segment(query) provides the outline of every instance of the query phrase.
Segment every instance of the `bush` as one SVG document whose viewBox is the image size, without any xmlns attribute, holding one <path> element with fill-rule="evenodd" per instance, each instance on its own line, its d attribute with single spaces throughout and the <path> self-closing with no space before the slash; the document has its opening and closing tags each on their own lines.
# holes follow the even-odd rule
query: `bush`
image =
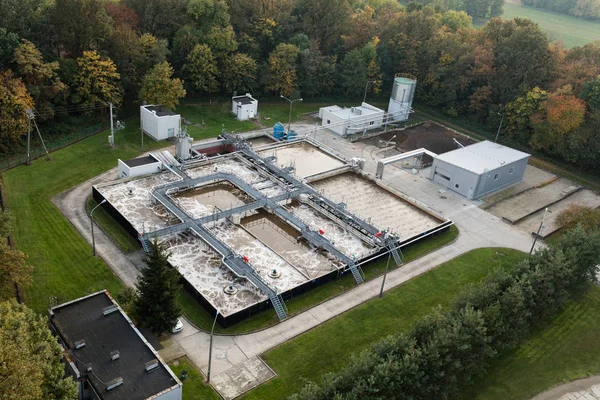
<svg viewBox="0 0 600 400">
<path fill-rule="evenodd" d="M 578 204 L 572 204 L 558 215 L 557 219 L 557 223 L 562 229 L 569 230 L 574 230 L 579 224 L 584 230 L 588 231 L 596 229 L 600 226 L 600 209 L 594 209 Z"/>
</svg>

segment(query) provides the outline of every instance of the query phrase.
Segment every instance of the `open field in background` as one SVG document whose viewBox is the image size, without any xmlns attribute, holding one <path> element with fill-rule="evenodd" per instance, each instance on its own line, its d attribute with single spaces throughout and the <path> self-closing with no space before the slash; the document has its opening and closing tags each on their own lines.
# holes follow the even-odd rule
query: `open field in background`
<svg viewBox="0 0 600 400">
<path fill-rule="evenodd" d="M 568 302 L 565 308 L 546 326 L 533 332 L 518 348 L 502 357 L 492 364 L 487 374 L 464 398 L 468 400 L 526 400 L 550 388 L 572 380 L 600 374 L 600 319 L 597 314 L 600 309 L 600 287 L 591 284 L 589 290 L 577 298 Z"/>
<path fill-rule="evenodd" d="M 506 2 L 504 5 L 504 13 L 501 17 L 506 20 L 512 19 L 516 17 L 528 18 L 537 23 L 543 31 L 547 33 L 550 41 L 561 41 L 568 49 L 577 46 L 582 46 L 593 41 L 600 40 L 600 23 L 567 15 L 524 6 L 520 4 Z M 474 26 L 481 27 L 488 21 L 484 19 L 474 19 Z"/>
<path fill-rule="evenodd" d="M 244 399 L 279 400 L 300 390 L 306 380 L 319 382 L 323 374 L 338 370 L 348 364 L 352 354 L 368 348 L 370 344 L 398 330 L 409 330 L 418 319 L 427 314 L 438 305 L 447 306 L 466 284 L 478 282 L 495 267 L 509 268 L 525 257 L 524 253 L 509 249 L 486 248 L 472 251 L 443 264 L 437 268 L 407 282 L 399 287 L 387 292 L 382 299 L 375 299 L 341 315 L 294 339 L 264 354 L 263 358 L 279 376 L 247 394 Z"/>
</svg>

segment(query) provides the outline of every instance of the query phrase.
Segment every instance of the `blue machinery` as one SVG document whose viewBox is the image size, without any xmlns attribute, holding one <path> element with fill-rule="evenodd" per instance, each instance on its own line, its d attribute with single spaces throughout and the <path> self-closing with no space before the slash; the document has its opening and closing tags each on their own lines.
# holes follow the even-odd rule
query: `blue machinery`
<svg viewBox="0 0 600 400">
<path fill-rule="evenodd" d="M 403 264 L 396 243 L 399 238 L 387 234 L 346 210 L 343 203 L 338 204 L 326 198 L 291 174 L 291 169 L 277 166 L 272 157 L 262 158 L 241 137 L 229 134 L 222 134 L 224 140 L 233 145 L 241 161 L 254 168 L 260 175 L 285 189 L 285 193 L 277 196 L 268 197 L 235 175 L 217 172 L 206 176 L 195 178 L 189 177 L 175 160 L 167 160 L 165 167 L 179 176 L 181 180 L 154 188 L 151 193 L 154 198 L 181 221 L 179 224 L 143 234 L 140 240 L 145 251 L 150 251 L 149 242 L 154 238 L 190 230 L 200 237 L 221 255 L 223 263 L 237 276 L 248 280 L 263 293 L 268 296 L 280 320 L 287 318 L 287 311 L 282 296 L 264 280 L 248 262 L 205 227 L 207 223 L 261 208 L 265 208 L 298 229 L 305 240 L 314 248 L 326 250 L 344 264 L 351 272 L 357 284 L 363 283 L 365 279 L 361 268 L 354 259 L 335 248 L 331 242 L 283 207 L 280 203 L 293 199 L 312 207 L 366 242 L 380 249 L 387 248 L 392 254 L 397 265 Z M 195 219 L 183 210 L 168 194 L 222 181 L 226 181 L 239 188 L 253 198 L 252 202 L 207 216 Z"/>
</svg>

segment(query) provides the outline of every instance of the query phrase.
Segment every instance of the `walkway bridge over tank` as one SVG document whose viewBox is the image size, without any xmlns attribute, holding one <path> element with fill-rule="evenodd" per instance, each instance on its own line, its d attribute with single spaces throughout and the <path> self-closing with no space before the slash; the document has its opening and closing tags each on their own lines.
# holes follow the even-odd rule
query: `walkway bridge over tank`
<svg viewBox="0 0 600 400">
<path fill-rule="evenodd" d="M 269 197 L 253 186 L 234 174 L 216 172 L 205 176 L 192 178 L 176 165 L 170 166 L 181 179 L 177 181 L 152 188 L 151 195 L 182 222 L 181 223 L 151 232 L 146 233 L 140 238 L 144 249 L 149 250 L 149 241 L 154 238 L 190 230 L 201 238 L 221 255 L 223 263 L 235 274 L 248 280 L 263 293 L 268 296 L 281 320 L 287 317 L 286 309 L 281 295 L 264 280 L 250 263 L 246 261 L 206 227 L 207 223 L 262 208 L 266 209 L 297 229 L 302 237 L 314 248 L 326 250 L 345 265 L 351 272 L 357 284 L 364 283 L 364 275 L 356 260 L 338 249 L 326 238 L 318 232 L 313 230 L 299 218 L 282 206 L 293 199 L 313 208 L 376 249 L 387 249 L 392 253 L 397 264 L 401 263 L 401 258 L 396 247 L 389 244 L 391 239 L 397 242 L 398 238 L 382 233 L 379 229 L 348 211 L 343 203 L 336 203 L 322 196 L 314 189 L 292 175 L 290 169 L 277 166 L 272 159 L 266 159 L 255 153 L 245 141 L 232 135 L 225 135 L 226 139 L 234 144 L 239 159 L 255 170 L 262 176 L 283 188 L 284 193 Z M 254 201 L 226 210 L 220 210 L 212 214 L 199 218 L 192 217 L 173 200 L 171 194 L 190 189 L 223 181 L 228 182 L 248 194 Z"/>
</svg>

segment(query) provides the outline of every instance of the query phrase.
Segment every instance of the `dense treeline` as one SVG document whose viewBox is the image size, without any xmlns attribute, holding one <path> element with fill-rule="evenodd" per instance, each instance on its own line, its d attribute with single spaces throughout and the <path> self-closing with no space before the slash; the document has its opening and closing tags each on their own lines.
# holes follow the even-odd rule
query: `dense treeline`
<svg viewBox="0 0 600 400">
<path fill-rule="evenodd" d="M 416 4 L 423 5 L 429 5 L 434 6 L 436 10 L 446 11 L 451 10 L 460 11 L 464 11 L 469 15 L 475 17 L 480 17 L 484 18 L 489 17 L 497 17 L 501 16 L 503 12 L 504 0 L 413 0 L 414 3 L 408 5 L 408 9 L 414 9 Z"/>
<path fill-rule="evenodd" d="M 600 0 L 522 0 L 522 4 L 533 7 L 545 9 L 560 13 L 573 15 L 581 18 L 592 19 L 600 19 Z"/>
<path fill-rule="evenodd" d="M 439 310 L 420 320 L 409 333 L 397 332 L 355 356 L 349 366 L 338 373 L 326 375 L 320 384 L 309 383 L 299 394 L 290 397 L 294 400 L 341 399 L 448 399 L 461 398 L 460 393 L 478 377 L 482 376 L 493 357 L 517 345 L 531 329 L 555 315 L 570 297 L 580 292 L 590 280 L 595 280 L 595 274 L 600 258 L 600 234 L 597 230 L 591 234 L 579 229 L 565 235 L 558 246 L 540 251 L 508 271 L 496 270 L 480 283 L 466 288 L 446 313 Z"/>
<path fill-rule="evenodd" d="M 502 137 L 592 170 L 600 168 L 600 42 L 567 50 L 549 42 L 538 26 L 525 18 L 506 21 L 494 17 L 480 30 L 474 29 L 467 12 L 444 9 L 464 8 L 476 15 L 496 15 L 503 3 L 489 0 L 435 0 L 432 6 L 412 2 L 405 8 L 392 0 L 0 0 L 0 120 L 0 151 L 5 151 L 21 140 L 27 129 L 25 110 L 33 107 L 39 120 L 55 123 L 79 114 L 105 108 L 108 101 L 116 105 L 135 101 L 167 104 L 173 108 L 185 94 L 196 96 L 230 95 L 233 91 L 272 95 L 301 96 L 306 99 L 332 95 L 360 98 L 368 80 L 377 82 L 368 89 L 386 95 L 396 72 L 418 77 L 417 100 L 452 116 L 467 117 L 495 131 L 503 115 L 505 124 Z"/>
</svg>

